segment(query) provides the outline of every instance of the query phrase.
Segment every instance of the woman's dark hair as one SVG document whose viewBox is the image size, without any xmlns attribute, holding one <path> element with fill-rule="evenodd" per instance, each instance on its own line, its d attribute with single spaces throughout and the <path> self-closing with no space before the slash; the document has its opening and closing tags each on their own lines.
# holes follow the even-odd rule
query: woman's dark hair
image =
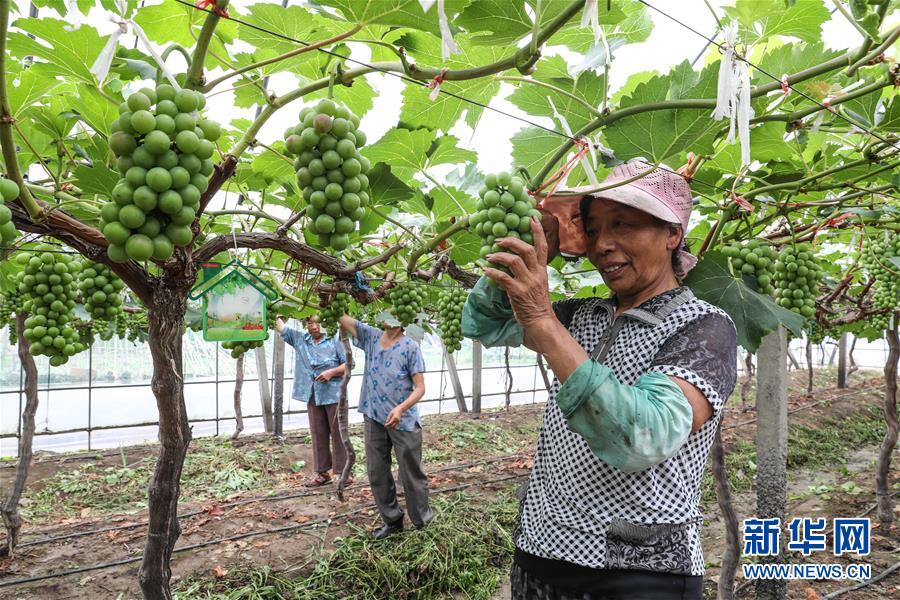
<svg viewBox="0 0 900 600">
<path fill-rule="evenodd" d="M 579 214 L 581 219 L 582 227 L 586 226 L 590 203 L 597 197 L 588 195 L 583 197 L 580 201 L 579 206 Z M 680 251 L 690 252 L 683 237 L 682 237 L 681 245 L 672 252 L 672 267 L 674 272 L 679 272 L 680 262 Z M 659 226 L 677 227 L 681 231 L 681 226 L 677 224 L 673 224 L 653 216 L 653 218 Z M 682 235 L 685 233 L 682 230 Z"/>
</svg>

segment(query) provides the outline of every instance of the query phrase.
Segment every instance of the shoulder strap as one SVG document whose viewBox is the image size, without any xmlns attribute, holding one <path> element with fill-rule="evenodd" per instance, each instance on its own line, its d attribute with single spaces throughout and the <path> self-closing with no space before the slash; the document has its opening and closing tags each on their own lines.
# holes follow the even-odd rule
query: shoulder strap
<svg viewBox="0 0 900 600">
<path fill-rule="evenodd" d="M 690 288 L 685 287 L 685 289 L 668 301 L 660 310 L 657 315 L 661 322 L 679 307 L 695 298 L 695 296 Z"/>
<path fill-rule="evenodd" d="M 667 301 L 665 305 L 654 315 L 646 314 L 652 318 L 652 326 L 656 326 L 660 324 L 676 309 L 680 306 L 690 301 L 694 298 L 694 293 L 688 288 L 686 288 Z M 620 325 L 619 318 L 612 322 L 594 348 L 591 353 L 591 358 L 596 361 L 602 362 L 614 344 Z"/>
</svg>

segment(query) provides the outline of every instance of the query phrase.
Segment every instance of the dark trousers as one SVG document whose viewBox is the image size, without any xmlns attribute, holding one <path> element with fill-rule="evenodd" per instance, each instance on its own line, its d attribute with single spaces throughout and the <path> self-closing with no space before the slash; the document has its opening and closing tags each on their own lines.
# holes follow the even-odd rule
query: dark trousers
<svg viewBox="0 0 900 600">
<path fill-rule="evenodd" d="M 310 432 L 312 441 L 314 470 L 318 473 L 327 473 L 333 466 L 336 475 L 340 475 L 347 461 L 347 453 L 341 440 L 338 422 L 338 403 L 316 406 L 314 395 L 308 403 L 308 412 Z M 348 411 L 346 407 L 342 410 L 344 419 L 348 419 Z M 329 445 L 329 438 L 331 442 L 331 449 Z"/>
<path fill-rule="evenodd" d="M 550 583 L 525 570 L 514 558 L 510 579 L 512 600 L 702 600 L 703 594 L 702 577 L 634 570 L 601 570 L 574 566 L 570 569 L 572 577 L 565 577 L 566 581 Z M 563 579 L 557 573 L 547 579 Z"/>
<path fill-rule="evenodd" d="M 386 428 L 381 424 L 365 416 L 364 436 L 368 476 L 374 499 L 384 522 L 389 524 L 402 520 L 404 514 L 397 501 L 395 481 L 392 474 L 391 450 L 393 449 L 397 459 L 399 473 L 405 496 L 406 506 L 413 524 L 418 527 L 425 525 L 434 517 L 428 501 L 427 477 L 421 467 L 422 439 L 422 432 L 420 428 L 410 432 Z"/>
</svg>

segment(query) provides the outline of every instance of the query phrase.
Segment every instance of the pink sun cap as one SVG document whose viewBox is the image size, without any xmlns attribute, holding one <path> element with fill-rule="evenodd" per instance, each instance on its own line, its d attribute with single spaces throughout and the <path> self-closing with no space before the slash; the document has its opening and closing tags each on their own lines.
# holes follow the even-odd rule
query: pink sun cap
<svg viewBox="0 0 900 600">
<path fill-rule="evenodd" d="M 638 160 L 618 165 L 602 182 L 602 187 L 626 181 L 623 185 L 589 194 L 596 198 L 602 198 L 627 205 L 652 215 L 666 222 L 681 225 L 682 232 L 686 232 L 692 208 L 692 198 L 690 189 L 684 177 L 673 172 L 663 165 L 658 168 Z M 598 186 L 575 187 L 573 192 L 586 192 Z"/>
</svg>

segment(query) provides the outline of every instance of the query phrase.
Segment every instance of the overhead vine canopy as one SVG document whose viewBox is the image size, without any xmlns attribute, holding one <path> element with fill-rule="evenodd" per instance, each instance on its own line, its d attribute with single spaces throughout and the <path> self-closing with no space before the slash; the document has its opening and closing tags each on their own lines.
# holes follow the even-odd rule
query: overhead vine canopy
<svg viewBox="0 0 900 600">
<path fill-rule="evenodd" d="M 70 18 L 62 1 L 35 1 L 46 17 L 11 16 L 4 67 L 15 151 L 19 172 L 30 174 L 28 191 L 46 204 L 32 205 L 26 197 L 13 214 L 22 231 L 51 234 L 96 259 L 108 243 L 99 233 L 100 211 L 120 177 L 109 143 L 123 101 L 140 88 L 182 72 L 180 82 L 213 100 L 217 94 L 256 116 L 224 122 L 211 160 L 218 166 L 198 207 L 192 259 L 206 261 L 235 246 L 267 250 L 254 255 L 258 265 L 297 273 L 299 262 L 347 281 L 357 264 L 397 244 L 409 249 L 371 262 L 369 277 L 424 268 L 443 253 L 460 279 L 470 285 L 482 242 L 466 221 L 475 211 L 484 174 L 477 171 L 478 153 L 448 132 L 460 123 L 475 129 L 483 119 L 502 119 L 512 132 L 511 165 L 533 190 L 561 175 L 563 188 L 597 182 L 618 162 L 639 159 L 666 170 L 688 165 L 699 216 L 687 238 L 694 253 L 714 251 L 729 243 L 765 237 L 777 246 L 805 240 L 834 253 L 822 256 L 828 297 L 814 316 L 825 326 L 860 320 L 872 311 L 870 273 L 841 256 L 867 239 L 897 230 L 900 106 L 896 52 L 898 13 L 892 2 L 852 2 L 835 15 L 823 0 L 739 0 L 719 11 L 717 31 L 701 32 L 679 21 L 684 36 L 707 42 L 703 55 L 665 71 L 635 73 L 612 94 L 609 75 L 629 66 L 615 60 L 621 48 L 647 40 L 655 19 L 678 19 L 664 3 L 623 0 L 596 3 L 598 28 L 583 24 L 583 0 L 517 2 L 450 0 L 440 9 L 414 0 L 324 1 L 306 6 L 251 2 L 229 7 L 221 0 L 197 6 L 180 0 L 141 5 L 103 0 L 98 5 L 121 28 L 110 36 L 100 35 L 91 20 Z M 324 246 L 305 210 L 314 214 L 284 137 L 265 128 L 276 115 L 298 114 L 328 95 L 363 120 L 380 103 L 399 102 L 399 122 L 359 150 L 368 167 L 368 207 L 358 209 L 359 223 L 339 247 Z M 762 334 L 782 321 L 799 333 L 803 320 L 757 293 L 761 287 L 736 276 L 725 255 L 710 252 L 689 281 L 697 291 L 726 308 L 738 322 L 744 346 L 753 348 Z M 749 139 L 730 141 L 728 120 L 714 119 L 723 63 L 730 70 L 729 51 L 748 75 Z M 552 264 L 555 294 L 598 294 L 600 279 L 586 265 L 559 262 Z M 858 33 L 855 47 L 835 48 L 822 42 L 822 26 L 832 18 L 848 19 Z M 116 267 L 140 297 L 139 273 L 159 274 L 162 263 Z M 395 79 L 402 87 L 399 98 L 386 91 L 371 77 Z M 502 94 L 521 112 L 502 115 L 493 100 Z M 292 295 L 297 315 L 309 310 L 302 291 Z M 304 270 L 295 280 L 301 288 L 313 281 Z M 749 144 L 750 161 L 742 160 L 741 147 Z M 276 94 L 288 80 L 295 89 Z"/>
</svg>

